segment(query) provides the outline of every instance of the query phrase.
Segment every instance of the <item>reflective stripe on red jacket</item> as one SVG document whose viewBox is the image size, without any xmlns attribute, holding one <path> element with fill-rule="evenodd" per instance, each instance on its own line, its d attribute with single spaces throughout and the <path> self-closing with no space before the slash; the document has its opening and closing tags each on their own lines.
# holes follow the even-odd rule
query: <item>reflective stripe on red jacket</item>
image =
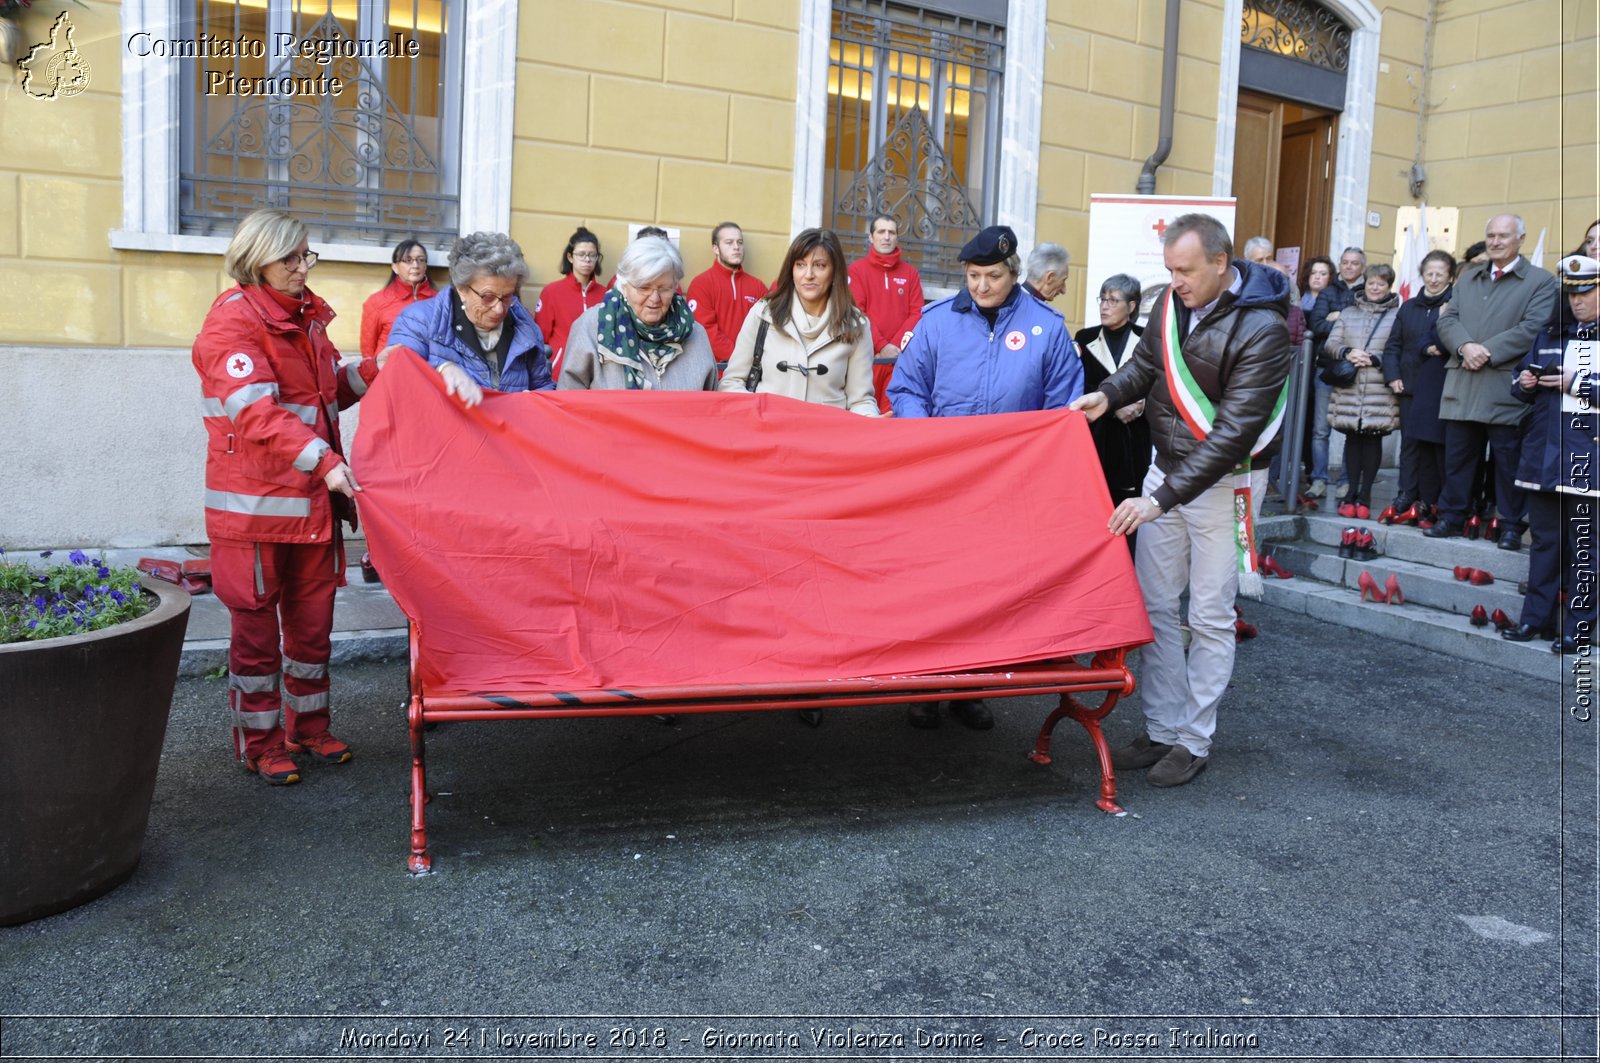
<svg viewBox="0 0 1600 1063">
<path fill-rule="evenodd" d="M 338 432 L 338 411 L 358 401 L 377 372 L 375 359 L 362 359 L 339 369 L 339 355 L 325 331 L 334 314 L 325 302 L 307 289 L 304 302 L 292 309 L 266 289 L 254 285 L 227 290 L 214 302 L 193 347 L 192 358 L 201 382 L 202 414 L 207 433 L 206 526 L 210 538 L 267 542 L 328 542 L 333 534 L 333 509 L 323 477 L 341 461 Z"/>
</svg>

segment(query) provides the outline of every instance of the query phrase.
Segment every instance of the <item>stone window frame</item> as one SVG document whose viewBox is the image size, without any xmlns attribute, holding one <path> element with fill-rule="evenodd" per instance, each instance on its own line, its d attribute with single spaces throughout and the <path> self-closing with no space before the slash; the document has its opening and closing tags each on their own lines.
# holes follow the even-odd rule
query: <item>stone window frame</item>
<svg viewBox="0 0 1600 1063">
<path fill-rule="evenodd" d="M 1001 146 L 995 223 L 1011 226 L 1022 249 L 1031 248 L 1036 238 L 1045 45 L 1047 33 L 1046 5 L 1038 0 L 1007 0 L 1005 81 L 1001 111 Z M 827 89 L 833 10 L 832 0 L 801 0 L 796 98 L 794 179 L 791 212 L 791 232 L 822 224 L 828 106 Z M 954 290 L 928 289 L 930 299 Z"/>
<path fill-rule="evenodd" d="M 226 250 L 229 237 L 182 234 L 178 225 L 180 60 L 152 56 L 140 57 L 124 48 L 122 57 L 123 226 L 109 234 L 113 249 L 219 255 Z M 463 86 L 459 157 L 472 163 L 462 166 L 458 194 L 459 232 L 510 230 L 517 33 L 520 0 L 473 0 L 465 5 L 463 51 L 472 58 L 474 74 Z M 123 41 L 142 31 L 162 40 L 177 36 L 179 0 L 125 0 L 120 10 Z M 393 249 L 389 245 L 317 242 L 318 254 L 326 261 L 388 263 Z"/>
</svg>

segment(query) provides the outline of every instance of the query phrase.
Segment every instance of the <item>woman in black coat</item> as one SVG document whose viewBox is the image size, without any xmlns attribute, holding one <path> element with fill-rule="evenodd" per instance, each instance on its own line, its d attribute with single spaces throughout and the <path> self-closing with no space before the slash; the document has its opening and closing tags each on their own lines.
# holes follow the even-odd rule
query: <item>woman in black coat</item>
<svg viewBox="0 0 1600 1063">
<path fill-rule="evenodd" d="M 1444 457 L 1444 431 L 1438 415 L 1448 353 L 1440 346 L 1435 325 L 1451 296 L 1456 263 L 1447 251 L 1433 250 L 1421 262 L 1422 291 L 1403 304 L 1383 353 L 1385 377 L 1401 380 L 1400 403 L 1401 440 L 1398 489 L 1391 513 L 1384 514 L 1394 522 L 1431 527 L 1443 479 Z"/>
<path fill-rule="evenodd" d="M 1117 274 L 1104 281 L 1099 294 L 1100 326 L 1079 331 L 1074 337 L 1084 369 L 1084 394 L 1096 390 L 1104 380 L 1131 359 L 1142 329 L 1135 323 L 1141 296 L 1140 282 L 1127 274 Z M 1148 425 L 1143 416 L 1144 400 L 1114 410 L 1114 416 L 1101 417 L 1089 425 L 1114 507 L 1126 499 L 1139 497 L 1151 462 L 1151 441 Z"/>
</svg>

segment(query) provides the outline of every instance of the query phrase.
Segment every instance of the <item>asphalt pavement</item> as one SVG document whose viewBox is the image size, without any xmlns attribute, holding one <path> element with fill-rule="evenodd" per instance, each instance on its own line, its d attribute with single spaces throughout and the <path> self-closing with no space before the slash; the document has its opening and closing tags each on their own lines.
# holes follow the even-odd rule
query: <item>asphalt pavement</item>
<svg viewBox="0 0 1600 1063">
<path fill-rule="evenodd" d="M 1263 636 L 1242 646 L 1210 767 L 1190 786 L 1160 791 L 1132 772 L 1117 779 L 1126 817 L 1099 812 L 1091 748 L 1069 720 L 1058 729 L 1049 767 L 1026 759 L 1049 699 L 999 701 L 994 731 L 910 730 L 899 707 L 831 711 L 815 731 L 787 711 L 687 717 L 668 728 L 646 718 L 454 724 L 429 734 L 433 875 L 409 877 L 404 663 L 335 667 L 335 730 L 357 749 L 350 765 L 309 767 L 303 785 L 272 790 L 230 763 L 223 680 L 180 680 L 142 864 L 128 884 L 72 912 L 0 932 L 0 1058 L 548 1059 L 1593 1058 L 1596 1045 L 1596 728 L 1579 687 L 1497 672 L 1257 604 L 1245 605 Z M 1113 746 L 1141 729 L 1137 694 L 1107 720 Z"/>
</svg>

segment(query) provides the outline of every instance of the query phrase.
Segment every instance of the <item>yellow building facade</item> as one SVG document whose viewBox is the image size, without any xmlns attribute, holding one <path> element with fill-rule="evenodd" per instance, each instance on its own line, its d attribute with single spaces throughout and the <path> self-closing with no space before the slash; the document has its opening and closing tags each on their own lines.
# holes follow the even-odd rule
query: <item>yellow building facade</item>
<svg viewBox="0 0 1600 1063">
<path fill-rule="evenodd" d="M 201 437 L 188 348 L 212 298 L 230 283 L 221 270 L 221 237 L 187 239 L 162 212 L 180 139 L 154 103 L 177 61 L 132 53 L 129 37 L 176 5 L 92 0 L 87 7 L 38 3 L 19 23 L 30 44 L 47 42 L 60 11 L 69 14 L 80 73 L 51 99 L 44 75 L 0 87 L 0 284 L 8 295 L 0 326 L 0 497 L 32 499 L 0 514 L 0 546 L 199 542 Z M 794 230 L 821 221 L 831 111 L 842 114 L 840 78 L 829 70 L 835 7 L 826 0 L 514 0 L 467 11 L 462 144 L 463 228 L 506 228 L 524 247 L 537 285 L 553 279 L 565 239 L 580 222 L 599 234 L 611 265 L 639 223 L 676 229 L 691 276 L 711 263 L 710 228 L 729 218 L 745 227 L 749 270 L 769 281 Z M 1530 231 L 1524 252 L 1547 230 L 1547 268 L 1598 217 L 1597 5 L 1590 0 L 1330 0 L 1320 6 L 1351 29 L 1345 94 L 1334 118 L 1325 242 L 1306 255 L 1361 243 L 1378 262 L 1392 258 L 1397 211 L 1421 201 L 1459 211 L 1458 252 L 1502 209 L 1521 212 Z M 1005 78 L 990 134 L 1001 147 L 984 220 L 1012 223 L 1026 247 L 1048 239 L 1074 254 L 1063 306 L 1074 327 L 1090 278 L 1083 262 L 1092 192 L 1132 193 L 1159 137 L 1166 0 L 968 0 L 957 7 L 992 11 L 1004 30 Z M 1231 195 L 1256 160 L 1234 158 L 1244 124 L 1238 25 L 1261 0 L 1185 0 L 1180 4 L 1171 151 L 1154 176 L 1157 194 Z M 326 252 L 310 283 L 340 314 L 331 333 L 342 350 L 355 350 L 361 302 L 387 278 L 388 245 L 344 242 Z"/>
</svg>

